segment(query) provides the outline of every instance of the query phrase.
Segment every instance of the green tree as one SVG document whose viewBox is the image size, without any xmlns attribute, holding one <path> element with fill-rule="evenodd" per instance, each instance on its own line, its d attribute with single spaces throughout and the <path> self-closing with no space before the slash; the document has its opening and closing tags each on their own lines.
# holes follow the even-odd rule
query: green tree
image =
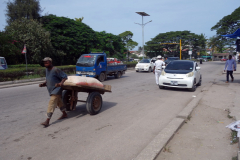
<svg viewBox="0 0 240 160">
<path fill-rule="evenodd" d="M 220 52 L 222 52 L 225 45 L 229 45 L 227 44 L 231 43 L 232 39 L 230 39 L 220 36 L 223 35 L 231 34 L 233 33 L 239 28 L 240 24 L 239 19 L 240 21 L 240 7 L 239 7 L 233 11 L 230 15 L 225 16 L 215 25 L 211 28 L 212 31 L 216 30 L 216 36 L 212 37 L 213 38 L 209 40 L 214 42 L 216 45 L 217 50 Z"/>
<path fill-rule="evenodd" d="M 125 49 L 121 39 L 119 36 L 111 34 L 112 33 L 107 33 L 104 31 L 100 32 L 96 32 L 97 36 L 97 41 L 95 47 L 96 48 L 102 50 L 100 51 L 104 51 L 109 55 L 107 56 L 115 57 L 121 59 L 123 58 L 123 54 L 124 50 Z"/>
<path fill-rule="evenodd" d="M 6 59 L 9 65 L 10 64 L 16 64 L 20 62 L 21 62 L 22 57 L 20 53 L 20 51 L 17 46 L 18 44 L 18 42 L 14 40 L 12 36 L 9 35 L 4 32 L 0 32 L 0 55 L 6 58 Z"/>
<path fill-rule="evenodd" d="M 23 17 L 27 19 L 36 19 L 40 17 L 40 13 L 42 12 L 39 2 L 39 0 L 14 0 L 12 1 L 8 1 L 7 4 L 6 14 L 7 20 L 8 25 L 9 25 L 14 21 Z"/>
<path fill-rule="evenodd" d="M 44 29 L 40 23 L 38 21 L 34 20 L 29 20 L 25 18 L 21 18 L 21 19 L 15 21 L 5 28 L 5 32 L 9 35 L 11 35 L 13 39 L 17 41 L 19 45 L 18 44 L 19 50 L 19 54 L 21 54 L 21 50 L 23 49 L 24 44 L 26 44 L 27 50 L 27 54 L 28 62 L 31 63 L 40 63 L 42 58 L 46 56 L 62 56 L 64 53 L 61 51 L 57 51 L 53 48 L 51 44 L 50 33 Z"/>
<path fill-rule="evenodd" d="M 85 24 L 81 22 L 68 18 L 64 17 L 58 17 L 54 15 L 47 15 L 49 16 L 45 16 L 41 17 L 40 21 L 45 29 L 51 32 L 51 41 L 54 48 L 58 50 L 62 50 L 62 51 L 67 54 L 62 58 L 57 60 L 61 61 L 61 64 L 75 64 L 77 60 L 81 54 L 90 52 L 92 48 L 94 48 L 97 41 L 96 34 L 96 32 L 91 28 Z"/>
<path fill-rule="evenodd" d="M 222 35 L 231 34 L 237 30 L 239 28 L 240 24 L 239 19 L 240 21 L 240 7 L 239 7 L 233 11 L 230 15 L 225 16 L 215 25 L 211 28 L 212 32 L 214 30 L 216 30 L 217 36 Z"/>
<path fill-rule="evenodd" d="M 219 40 L 218 36 L 214 36 L 210 37 L 207 41 L 207 46 L 212 49 L 212 53 L 215 53 L 217 51 L 218 52 L 222 52 L 223 50 L 223 48 L 225 43 L 224 42 Z"/>
<path fill-rule="evenodd" d="M 127 50 L 128 59 L 129 61 L 129 50 L 131 50 L 137 46 L 138 44 L 138 43 L 132 40 L 133 33 L 130 31 L 126 31 L 118 35 L 121 37 L 121 38 L 124 45 Z"/>
<path fill-rule="evenodd" d="M 193 51 L 193 56 L 197 56 L 197 52 L 199 47 L 204 48 L 206 47 L 206 39 L 204 35 L 202 34 L 198 35 L 189 31 L 174 31 L 170 32 L 162 33 L 159 34 L 150 41 L 146 42 L 146 49 L 152 52 L 148 52 L 152 54 L 147 56 L 152 57 L 159 55 L 166 56 L 179 56 L 180 52 L 180 45 L 178 44 L 165 44 L 161 45 L 161 43 L 179 43 L 181 38 L 182 44 L 182 50 L 183 48 L 182 56 L 186 58 L 188 57 L 188 50 L 185 51 L 185 49 L 189 49 L 191 43 L 191 47 Z M 167 50 L 172 52 L 164 52 L 163 49 L 164 48 L 169 49 Z"/>
<path fill-rule="evenodd" d="M 84 17 L 80 18 L 75 18 L 76 21 L 81 22 L 83 21 Z"/>
</svg>

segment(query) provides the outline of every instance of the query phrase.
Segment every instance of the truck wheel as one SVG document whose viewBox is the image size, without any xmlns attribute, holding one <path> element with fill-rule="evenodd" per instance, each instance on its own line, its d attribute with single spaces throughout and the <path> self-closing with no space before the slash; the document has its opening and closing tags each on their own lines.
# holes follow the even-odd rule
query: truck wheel
<svg viewBox="0 0 240 160">
<path fill-rule="evenodd" d="M 103 82 L 104 81 L 106 77 L 104 73 L 102 72 L 99 76 L 98 78 L 100 82 Z"/>
<path fill-rule="evenodd" d="M 71 104 L 71 100 L 72 92 L 71 90 L 64 90 L 62 93 L 62 98 L 64 106 L 65 107 L 67 111 L 70 111 Z M 75 108 L 76 107 L 77 101 L 74 101 L 73 104 L 73 108 Z M 78 92 L 75 92 L 75 97 L 77 97 Z"/>
<path fill-rule="evenodd" d="M 97 92 L 93 92 L 91 93 L 90 93 L 87 99 L 86 108 L 89 114 L 91 115 L 95 115 L 99 113 L 102 107 L 102 96 Z"/>
<path fill-rule="evenodd" d="M 120 72 L 116 72 L 118 73 L 114 75 L 116 79 L 117 78 L 120 78 L 121 77 L 121 73 Z"/>
</svg>

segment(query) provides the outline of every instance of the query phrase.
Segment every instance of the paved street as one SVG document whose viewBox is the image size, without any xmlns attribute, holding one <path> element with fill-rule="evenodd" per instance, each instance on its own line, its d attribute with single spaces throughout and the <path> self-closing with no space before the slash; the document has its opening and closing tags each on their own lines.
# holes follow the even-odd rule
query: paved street
<svg viewBox="0 0 240 160">
<path fill-rule="evenodd" d="M 13 159 L 63 159 L 74 160 L 78 159 L 85 160 L 93 159 L 104 160 L 129 160 L 135 158 L 156 135 L 193 99 L 193 95 L 200 93 L 202 88 L 213 81 L 218 76 L 222 76 L 225 82 L 225 74 L 223 77 L 221 73 L 225 65 L 221 62 L 210 62 L 200 65 L 203 79 L 202 86 L 197 88 L 196 92 L 190 92 L 183 89 L 168 89 L 160 90 L 155 83 L 154 74 L 145 72 L 137 73 L 133 70 L 129 70 L 121 79 L 109 78 L 104 84 L 112 85 L 112 93 L 104 93 L 103 98 L 104 103 L 102 110 L 98 115 L 90 116 L 87 112 L 84 103 L 78 103 L 76 111 L 69 112 L 69 118 L 58 122 L 57 119 L 61 114 L 59 110 L 55 110 L 50 126 L 44 129 L 40 124 L 43 120 L 44 122 L 49 96 L 46 88 L 39 88 L 37 84 L 3 89 L 0 90 L 0 109 L 1 107 L 0 118 L 1 122 L 0 129 L 0 154 L 2 160 Z M 84 93 L 79 93 L 79 98 L 85 100 L 88 95 Z"/>
</svg>

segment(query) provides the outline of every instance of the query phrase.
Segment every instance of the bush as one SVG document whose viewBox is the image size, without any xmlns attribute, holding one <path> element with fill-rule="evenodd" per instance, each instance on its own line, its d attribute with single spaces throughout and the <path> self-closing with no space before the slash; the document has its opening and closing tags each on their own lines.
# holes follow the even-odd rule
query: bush
<svg viewBox="0 0 240 160">
<path fill-rule="evenodd" d="M 11 81 L 18 80 L 22 78 L 27 74 L 26 72 L 26 68 L 22 67 L 19 67 L 21 66 L 17 67 L 18 65 L 11 65 L 16 67 L 17 68 L 10 68 L 6 70 L 0 70 L 0 82 L 7 81 Z M 33 67 L 30 67 L 27 70 L 28 73 L 31 72 L 30 74 L 33 75 L 39 75 L 41 77 L 45 77 L 46 73 L 46 68 L 44 67 L 34 67 L 37 65 L 32 65 Z M 67 74 L 75 74 L 76 66 L 74 65 L 70 65 L 66 66 L 55 66 L 60 69 Z"/>
<path fill-rule="evenodd" d="M 138 62 L 125 62 L 123 63 L 127 65 L 127 69 L 129 67 L 135 67 Z"/>
<path fill-rule="evenodd" d="M 9 81 L 18 80 L 26 75 L 27 74 L 23 71 L 25 70 L 19 69 L 13 69 L 9 70 L 1 70 L 0 73 L 0 82 L 7 81 Z"/>
<path fill-rule="evenodd" d="M 19 64 L 17 65 L 8 65 L 8 68 L 24 68 L 25 67 L 26 69 L 26 64 Z M 28 64 L 27 66 L 28 68 L 31 67 L 42 67 L 38 64 Z"/>
</svg>

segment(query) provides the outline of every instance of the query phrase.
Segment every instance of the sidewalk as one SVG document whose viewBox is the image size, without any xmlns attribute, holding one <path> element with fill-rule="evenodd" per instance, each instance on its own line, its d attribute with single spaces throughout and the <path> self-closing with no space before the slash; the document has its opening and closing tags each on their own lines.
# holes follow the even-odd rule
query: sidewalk
<svg viewBox="0 0 240 160">
<path fill-rule="evenodd" d="M 203 91 L 204 95 L 200 101 L 198 105 L 194 110 L 191 115 L 182 127 L 178 131 L 170 142 L 165 146 L 156 159 L 157 160 L 205 160 L 209 159 L 214 160 L 230 160 L 233 158 L 237 159 L 238 149 L 239 151 L 238 144 L 232 144 L 230 139 L 231 135 L 231 130 L 225 127 L 227 125 L 236 120 L 240 120 L 240 106 L 239 108 L 240 99 L 238 98 L 240 85 L 240 74 L 235 73 L 234 78 L 235 76 L 236 81 L 228 83 L 225 83 L 225 75 L 223 74 L 222 76 L 216 77 L 216 79 L 208 89 Z"/>
</svg>

